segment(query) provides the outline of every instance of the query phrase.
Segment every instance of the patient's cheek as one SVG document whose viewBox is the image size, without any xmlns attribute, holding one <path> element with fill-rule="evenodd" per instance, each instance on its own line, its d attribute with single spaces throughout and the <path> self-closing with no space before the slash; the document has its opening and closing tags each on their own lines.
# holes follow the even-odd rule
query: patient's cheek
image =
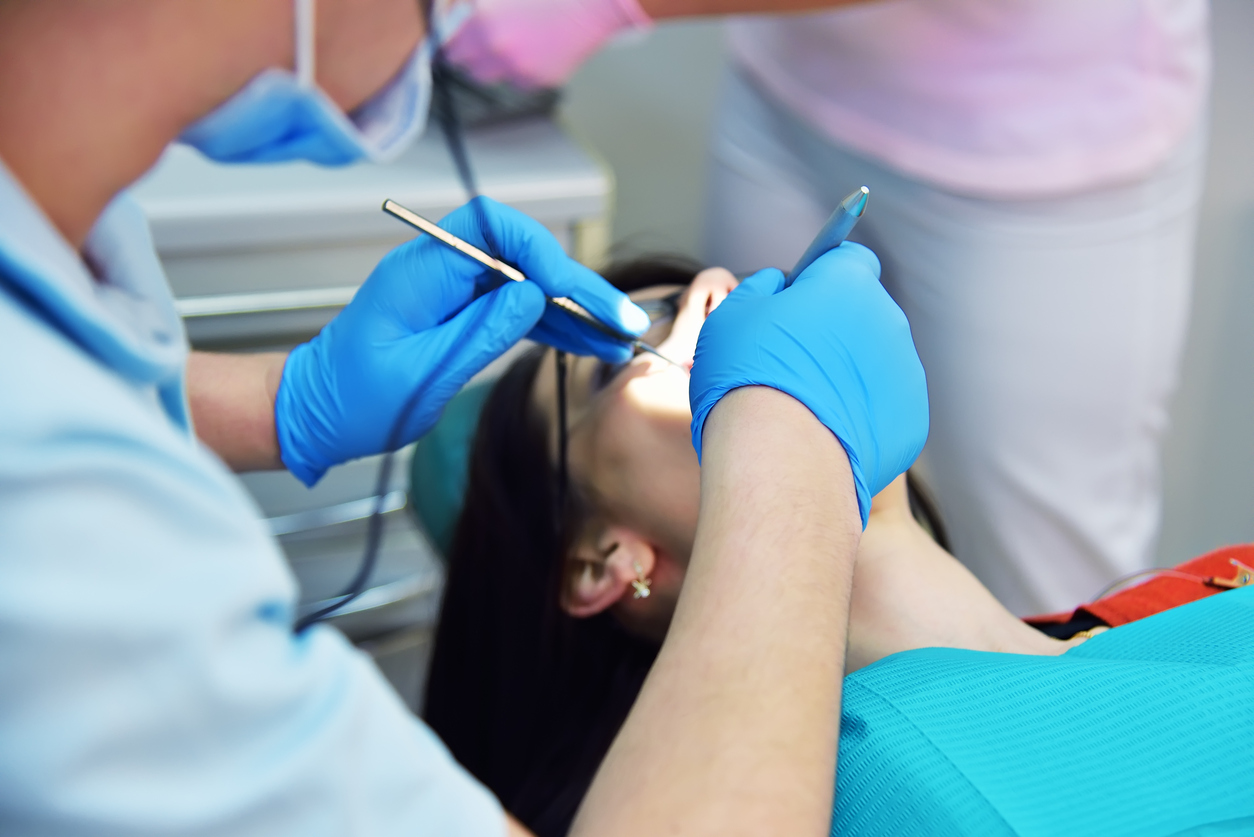
<svg viewBox="0 0 1254 837">
<path fill-rule="evenodd" d="M 646 478 L 659 467 L 668 468 L 678 465 L 690 455 L 696 468 L 695 452 L 691 449 L 689 426 L 691 419 L 686 393 L 678 394 L 672 382 L 658 380 L 659 376 L 637 378 L 612 395 L 598 417 L 594 433 L 602 462 L 613 463 L 616 470 L 639 474 Z"/>
<path fill-rule="evenodd" d="M 665 368 L 631 379 L 618 394 L 619 407 L 651 420 L 682 421 L 685 425 L 692 419 L 688 396 L 688 376 L 678 369 Z"/>
</svg>

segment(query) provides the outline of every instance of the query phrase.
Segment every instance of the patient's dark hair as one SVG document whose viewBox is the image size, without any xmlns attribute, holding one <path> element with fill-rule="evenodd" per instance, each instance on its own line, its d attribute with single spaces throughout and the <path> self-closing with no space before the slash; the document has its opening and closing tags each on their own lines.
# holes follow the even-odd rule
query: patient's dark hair
<svg viewBox="0 0 1254 837">
<path fill-rule="evenodd" d="M 544 351 L 530 350 L 501 377 L 484 405 L 471 452 L 467 490 L 449 556 L 449 570 L 426 694 L 425 718 L 461 763 L 494 792 L 510 812 L 540 837 L 564 836 L 597 768 L 631 707 L 656 654 L 657 646 L 626 633 L 609 612 L 585 619 L 570 618 L 559 606 L 564 542 L 556 508 L 556 475 L 550 463 L 544 418 L 531 405 L 531 392 Z M 689 285 L 699 267 L 683 259 L 655 258 L 630 262 L 606 271 L 606 278 L 624 291 L 665 284 Z"/>
</svg>

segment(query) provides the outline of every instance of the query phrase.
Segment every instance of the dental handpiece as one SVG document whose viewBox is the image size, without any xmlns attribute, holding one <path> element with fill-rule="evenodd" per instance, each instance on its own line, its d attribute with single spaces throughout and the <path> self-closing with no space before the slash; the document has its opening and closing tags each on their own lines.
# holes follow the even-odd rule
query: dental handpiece
<svg viewBox="0 0 1254 837">
<path fill-rule="evenodd" d="M 786 278 L 785 287 L 789 287 L 803 271 L 822 255 L 843 243 L 866 210 L 869 197 L 869 190 L 865 185 L 845 197 L 838 206 Z"/>
<path fill-rule="evenodd" d="M 383 211 L 432 236 L 446 245 L 498 272 L 513 281 L 521 282 L 526 280 L 525 275 L 512 266 L 491 256 L 480 249 L 452 234 L 420 215 L 389 199 L 382 204 Z M 556 306 L 569 315 L 613 339 L 626 343 L 635 349 L 651 354 L 676 367 L 684 369 L 682 365 L 660 353 L 653 347 L 634 336 L 621 331 L 599 320 L 579 304 L 566 297 L 550 297 L 546 295 L 547 303 Z"/>
</svg>

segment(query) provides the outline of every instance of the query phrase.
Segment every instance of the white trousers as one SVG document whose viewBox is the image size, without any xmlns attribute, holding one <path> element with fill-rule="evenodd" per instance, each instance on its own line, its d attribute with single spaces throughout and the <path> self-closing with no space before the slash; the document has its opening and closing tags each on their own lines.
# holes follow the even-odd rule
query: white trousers
<svg viewBox="0 0 1254 837">
<path fill-rule="evenodd" d="M 1059 198 L 1007 201 L 949 193 L 837 147 L 732 69 L 725 80 L 714 132 L 706 206 L 706 258 L 741 274 L 765 266 L 791 267 L 843 195 L 865 183 L 871 190 L 868 212 L 851 237 L 875 249 L 883 263 L 883 283 L 906 313 L 928 378 L 932 432 L 918 468 L 937 499 L 956 554 L 1009 608 L 1019 614 L 1074 608 L 1116 577 L 1149 566 L 1161 518 L 1160 451 L 1185 336 L 1190 296 L 1194 231 L 1204 163 L 1203 126 L 1172 159 L 1141 181 Z"/>
</svg>

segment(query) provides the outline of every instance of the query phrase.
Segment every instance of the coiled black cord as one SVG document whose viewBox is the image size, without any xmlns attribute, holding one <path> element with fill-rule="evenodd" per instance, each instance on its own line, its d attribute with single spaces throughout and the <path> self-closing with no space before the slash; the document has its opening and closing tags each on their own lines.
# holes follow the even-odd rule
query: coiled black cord
<svg viewBox="0 0 1254 837">
<path fill-rule="evenodd" d="M 479 195 L 450 81 L 451 73 L 437 35 L 432 26 L 431 2 L 422 3 L 429 47 L 432 55 L 432 110 L 444 137 L 460 181 L 478 217 L 488 253 L 495 258 L 501 257 L 492 230 L 479 203 L 472 200 Z M 368 520 L 366 542 L 357 572 L 332 603 L 297 620 L 294 627 L 295 633 L 301 633 L 314 624 L 333 616 L 363 593 L 374 571 L 383 535 L 383 518 L 386 495 L 394 466 L 395 450 L 400 445 L 403 430 L 424 392 L 420 387 L 414 391 L 397 415 L 387 437 L 386 451 L 380 464 L 375 486 L 375 504 Z"/>
</svg>

